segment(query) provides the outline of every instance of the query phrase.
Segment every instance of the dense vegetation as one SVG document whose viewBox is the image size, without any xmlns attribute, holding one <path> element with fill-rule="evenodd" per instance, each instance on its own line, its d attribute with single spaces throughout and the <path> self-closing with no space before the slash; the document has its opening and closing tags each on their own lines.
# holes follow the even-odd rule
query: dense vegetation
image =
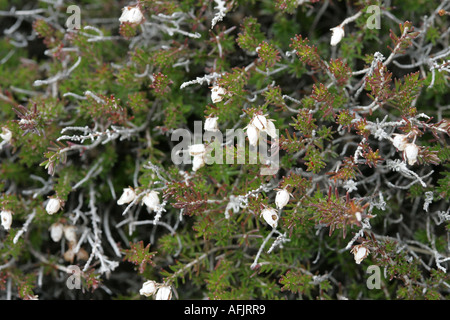
<svg viewBox="0 0 450 320">
<path fill-rule="evenodd" d="M 5 299 L 438 299 L 449 299 L 450 235 L 449 113 L 450 1 L 410 0 L 397 1 L 277 0 L 142 0 L 131 3 L 123 1 L 0 1 L 0 205 L 2 224 L 0 228 L 0 298 Z M 227 129 L 241 130 L 246 136 L 243 152 L 238 141 L 225 135 Z M 260 154 L 257 162 L 250 162 L 256 144 L 268 144 L 268 158 Z M 180 134 L 188 135 L 190 149 L 176 153 Z"/>
</svg>

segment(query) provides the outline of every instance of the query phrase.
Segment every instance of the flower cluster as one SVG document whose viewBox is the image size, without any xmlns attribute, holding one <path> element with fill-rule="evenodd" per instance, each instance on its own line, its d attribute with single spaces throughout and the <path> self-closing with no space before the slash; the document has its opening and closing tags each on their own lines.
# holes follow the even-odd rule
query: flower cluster
<svg viewBox="0 0 450 320">
<path fill-rule="evenodd" d="M 140 294 L 146 296 L 146 297 L 155 296 L 155 300 L 170 300 L 172 296 L 172 291 L 171 287 L 166 285 L 157 283 L 153 280 L 149 280 L 144 283 L 139 291 Z"/>
<path fill-rule="evenodd" d="M 264 115 L 256 114 L 252 119 L 246 128 L 248 139 L 251 146 L 256 146 L 260 137 L 260 133 L 263 132 L 267 134 L 273 138 L 278 138 L 277 130 L 273 121 L 265 117 L 268 115 Z"/>
</svg>

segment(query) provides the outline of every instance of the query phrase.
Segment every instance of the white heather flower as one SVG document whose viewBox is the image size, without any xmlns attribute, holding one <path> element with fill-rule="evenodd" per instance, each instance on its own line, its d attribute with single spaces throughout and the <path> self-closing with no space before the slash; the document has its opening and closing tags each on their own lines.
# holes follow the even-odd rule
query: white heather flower
<svg viewBox="0 0 450 320">
<path fill-rule="evenodd" d="M 251 124 L 261 131 L 265 131 L 267 130 L 268 122 L 267 118 L 263 115 L 258 115 L 254 116 L 251 122 Z"/>
<path fill-rule="evenodd" d="M 65 239 L 70 243 L 76 243 L 77 241 L 76 231 L 76 227 L 72 225 L 68 225 L 70 226 L 64 226 L 63 230 Z"/>
<path fill-rule="evenodd" d="M 139 292 L 141 296 L 142 295 L 143 295 L 147 297 L 154 295 L 156 292 L 157 291 L 156 282 L 152 280 L 150 280 L 145 282 Z"/>
<path fill-rule="evenodd" d="M 64 226 L 60 223 L 57 222 L 57 223 L 52 224 L 50 227 L 50 235 L 53 241 L 55 242 L 59 242 L 61 239 L 63 235 L 64 231 Z"/>
<path fill-rule="evenodd" d="M 362 218 L 361 212 L 357 212 L 356 211 L 355 216 L 358 222 L 361 222 Z"/>
<path fill-rule="evenodd" d="M 55 213 L 60 210 L 61 206 L 61 200 L 57 198 L 50 198 L 46 206 L 46 210 L 49 215 L 53 215 Z"/>
<path fill-rule="evenodd" d="M 5 230 L 9 230 L 11 226 L 12 222 L 12 212 L 8 210 L 2 210 L 0 214 L 1 222 L 2 225 Z"/>
<path fill-rule="evenodd" d="M 256 146 L 258 141 L 259 135 L 259 131 L 254 125 L 250 123 L 247 127 L 247 129 L 246 131 L 250 145 L 255 146 Z"/>
<path fill-rule="evenodd" d="M 141 10 L 137 6 L 133 7 L 131 6 L 127 6 L 122 9 L 122 14 L 120 18 L 119 19 L 120 23 L 128 22 L 132 24 L 140 24 L 144 19 L 144 17 Z"/>
<path fill-rule="evenodd" d="M 195 171 L 196 171 L 205 165 L 204 155 L 195 155 L 193 158 L 193 165 L 192 170 Z"/>
<path fill-rule="evenodd" d="M 255 115 L 249 124 L 253 126 L 259 131 L 265 132 L 270 136 L 273 138 L 277 138 L 277 134 L 275 125 L 273 121 L 269 119 L 266 118 L 266 115 Z M 259 132 L 258 133 L 259 136 Z"/>
<path fill-rule="evenodd" d="M 277 192 L 275 200 L 275 203 L 278 209 L 281 209 L 285 207 L 289 201 L 290 197 L 290 196 L 289 192 L 285 189 L 282 189 Z"/>
<path fill-rule="evenodd" d="M 419 147 L 413 143 L 408 143 L 405 148 L 404 153 L 404 155 L 409 165 L 413 165 L 417 162 L 417 158 L 419 151 Z"/>
<path fill-rule="evenodd" d="M 272 228 L 276 228 L 277 227 L 278 219 L 278 215 L 277 211 L 273 208 L 270 207 L 263 210 L 262 209 L 261 215 L 264 219 Z"/>
<path fill-rule="evenodd" d="M 267 123 L 267 127 L 266 131 L 269 136 L 273 138 L 277 138 L 277 134 L 275 125 L 273 121 L 272 120 L 268 120 Z"/>
<path fill-rule="evenodd" d="M 190 145 L 188 148 L 189 154 L 192 156 L 201 155 L 205 154 L 206 150 L 205 145 L 203 144 L 193 144 L 195 145 Z"/>
<path fill-rule="evenodd" d="M 407 137 L 406 135 L 400 134 L 395 134 L 394 138 L 393 139 L 393 143 L 394 147 L 398 149 L 400 151 L 404 151 L 408 142 Z"/>
<path fill-rule="evenodd" d="M 143 197 L 142 202 L 146 205 L 148 210 L 150 211 L 152 210 L 156 211 L 158 209 L 160 202 L 158 194 L 160 194 L 156 191 L 151 191 Z"/>
<path fill-rule="evenodd" d="M 117 202 L 118 206 L 119 205 L 127 204 L 131 202 L 136 198 L 136 194 L 134 190 L 131 188 L 124 188 L 121 196 Z"/>
<path fill-rule="evenodd" d="M 218 130 L 218 117 L 209 117 L 211 118 L 206 118 L 204 126 L 204 130 L 207 131 L 217 132 Z"/>
<path fill-rule="evenodd" d="M 172 296 L 172 291 L 170 286 L 163 286 L 159 288 L 156 294 L 155 300 L 170 300 Z"/>
<path fill-rule="evenodd" d="M 205 158 L 206 148 L 204 144 L 196 144 L 189 146 L 188 150 L 190 155 L 193 156 L 193 166 L 192 171 L 196 171 L 205 165 Z"/>
<path fill-rule="evenodd" d="M 340 26 L 335 27 L 330 29 L 332 31 L 332 35 L 330 43 L 332 46 L 336 46 L 342 39 L 344 36 L 345 35 L 344 28 Z"/>
<path fill-rule="evenodd" d="M 217 103 L 223 100 L 223 95 L 226 93 L 224 88 L 221 87 L 217 85 L 216 85 L 212 87 L 211 92 L 211 99 L 213 103 Z"/>
<path fill-rule="evenodd" d="M 352 248 L 351 253 L 353 253 L 354 257 L 356 263 L 359 264 L 368 256 L 369 252 L 369 251 L 365 246 L 361 245 L 357 245 Z"/>
<path fill-rule="evenodd" d="M 2 127 L 2 130 L 0 134 L 0 138 L 2 138 L 4 142 L 5 142 L 7 143 L 11 141 L 12 136 L 12 132 L 7 128 L 6 127 Z"/>
</svg>

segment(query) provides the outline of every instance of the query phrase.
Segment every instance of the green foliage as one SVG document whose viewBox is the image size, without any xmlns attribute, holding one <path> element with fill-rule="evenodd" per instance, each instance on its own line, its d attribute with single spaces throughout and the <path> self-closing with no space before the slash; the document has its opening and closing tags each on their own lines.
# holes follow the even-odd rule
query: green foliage
<svg viewBox="0 0 450 320">
<path fill-rule="evenodd" d="M 66 7 L 47 2 L 0 1 L 2 37 L 0 41 L 0 208 L 4 215 L 0 233 L 0 297 L 7 289 L 14 299 L 145 299 L 139 291 L 147 280 L 155 281 L 158 290 L 167 286 L 177 299 L 413 299 L 448 300 L 450 165 L 448 95 L 448 14 L 436 14 L 436 2 L 407 0 L 393 5 L 383 3 L 380 29 L 369 29 L 367 8 L 379 1 L 335 2 L 286 0 L 264 1 L 247 0 L 225 1 L 223 12 L 220 1 L 168 0 L 140 0 L 128 7 L 141 10 L 145 19 L 137 22 L 118 22 L 126 3 L 104 1 L 81 1 L 81 28 L 68 30 Z M 212 154 L 177 148 L 180 129 L 186 146 L 205 143 L 207 148 L 224 149 L 222 163 L 204 163 Z M 385 269 L 380 289 L 369 289 L 366 285 L 369 264 Z M 83 290 L 66 289 L 67 269 L 76 266 L 81 270 Z M 253 128 L 258 142 L 268 146 L 267 156 L 254 151 L 249 133 Z M 330 46 L 331 28 L 343 26 L 345 33 L 335 46 Z M 59 199 L 61 206 L 54 214 L 47 207 L 51 199 Z M 227 140 L 228 128 L 244 135 Z M 214 136 L 208 143 L 200 137 L 208 131 Z M 208 129 L 204 123 L 212 118 L 218 121 Z M 357 249 L 367 250 L 358 260 Z M 13 217 L 10 227 L 7 220 L 9 211 Z M 273 164 L 275 171 L 262 172 Z M 58 240 L 57 227 L 64 228 Z M 190 161 L 175 162 L 177 156 Z M 267 220 L 276 218 L 276 227 Z M 270 216 L 262 213 L 271 207 Z"/>
<path fill-rule="evenodd" d="M 238 36 L 236 40 L 238 45 L 243 49 L 249 51 L 256 51 L 256 49 L 259 45 L 264 39 L 265 37 L 261 30 L 261 26 L 254 17 L 246 17 L 243 21 L 241 27 L 241 31 Z"/>
<path fill-rule="evenodd" d="M 130 249 L 124 250 L 125 255 L 124 260 L 128 261 L 138 266 L 139 273 L 143 273 L 148 265 L 146 264 L 154 265 L 152 259 L 157 252 L 149 252 L 150 244 L 144 247 L 143 241 L 136 243 L 130 243 Z"/>
</svg>

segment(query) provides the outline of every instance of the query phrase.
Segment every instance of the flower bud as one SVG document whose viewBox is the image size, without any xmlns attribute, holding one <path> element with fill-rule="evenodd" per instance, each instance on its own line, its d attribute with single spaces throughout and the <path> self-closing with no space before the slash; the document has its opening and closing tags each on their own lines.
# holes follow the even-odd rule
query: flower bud
<svg viewBox="0 0 450 320">
<path fill-rule="evenodd" d="M 211 90 L 211 99 L 213 103 L 217 103 L 223 100 L 223 96 L 226 92 L 224 91 L 226 90 L 221 87 L 216 85 L 217 86 L 213 86 L 213 87 Z"/>
<path fill-rule="evenodd" d="M 60 223 L 57 222 L 57 223 L 52 224 L 50 227 L 50 233 L 51 239 L 55 242 L 59 242 L 61 239 L 63 235 L 64 231 L 64 226 Z"/>
<path fill-rule="evenodd" d="M 156 282 L 152 280 L 150 280 L 145 282 L 139 292 L 141 296 L 142 295 L 143 295 L 147 297 L 151 296 L 155 294 L 157 290 L 156 286 Z"/>
<path fill-rule="evenodd" d="M 163 286 L 159 288 L 156 294 L 156 300 L 170 300 L 172 296 L 171 286 Z"/>
<path fill-rule="evenodd" d="M 151 192 L 145 195 L 142 200 L 145 205 L 146 205 L 148 210 L 150 211 L 152 210 L 154 211 L 158 209 L 160 202 L 158 194 L 160 194 L 156 191 L 151 191 Z"/>
<path fill-rule="evenodd" d="M 204 126 L 204 130 L 207 131 L 217 132 L 218 130 L 218 117 L 212 117 L 210 118 L 206 118 Z"/>
<path fill-rule="evenodd" d="M 2 130 L 0 134 L 0 138 L 4 139 L 2 140 L 6 142 L 7 142 L 7 143 L 11 141 L 12 136 L 12 132 L 7 128 L 6 127 L 2 127 Z"/>
<path fill-rule="evenodd" d="M 50 198 L 46 206 L 46 210 L 49 215 L 53 215 L 55 213 L 60 210 L 61 206 L 61 200 L 57 198 Z"/>
<path fill-rule="evenodd" d="M 117 202 L 118 206 L 119 205 L 127 204 L 131 202 L 136 198 L 136 194 L 134 190 L 131 188 L 124 188 L 121 196 Z"/>
<path fill-rule="evenodd" d="M 345 34 L 344 28 L 340 26 L 335 27 L 330 29 L 332 31 L 332 35 L 330 43 L 333 46 L 335 46 L 341 41 Z"/>
<path fill-rule="evenodd" d="M 250 145 L 255 146 L 256 146 L 258 141 L 259 135 L 259 131 L 253 124 L 249 124 L 247 127 L 247 130 L 246 130 L 249 142 Z"/>
<path fill-rule="evenodd" d="M 206 149 L 204 144 L 193 144 L 195 145 L 190 145 L 188 148 L 189 153 L 191 156 L 202 155 L 206 152 Z"/>
<path fill-rule="evenodd" d="M 273 208 L 270 207 L 265 209 L 261 212 L 261 215 L 264 219 L 272 228 L 276 228 L 277 227 L 278 219 L 278 215 L 277 211 Z"/>
<path fill-rule="evenodd" d="M 192 170 L 195 171 L 196 171 L 205 165 L 204 156 L 202 155 L 195 155 L 193 159 L 193 165 Z"/>
<path fill-rule="evenodd" d="M 351 253 L 353 253 L 354 257 L 356 263 L 359 264 L 368 256 L 369 252 L 369 251 L 365 246 L 361 245 L 357 245 L 352 248 Z"/>
<path fill-rule="evenodd" d="M 281 209 L 286 206 L 289 201 L 290 197 L 290 196 L 289 192 L 285 189 L 282 189 L 277 192 L 275 200 L 275 203 L 278 209 Z"/>
<path fill-rule="evenodd" d="M 122 8 L 122 14 L 120 18 L 119 19 L 120 23 L 128 22 L 132 24 L 140 24 L 144 19 L 142 12 L 139 7 L 135 6 L 136 7 L 129 6 Z"/>
<path fill-rule="evenodd" d="M 407 137 L 406 135 L 400 134 L 395 134 L 394 138 L 393 139 L 393 143 L 394 147 L 398 149 L 400 151 L 404 151 L 408 142 Z"/>
<path fill-rule="evenodd" d="M 419 147 L 413 143 L 407 143 L 404 151 L 404 155 L 409 165 L 413 165 L 417 162 L 417 158 L 419 151 Z"/>
<path fill-rule="evenodd" d="M 77 241 L 76 231 L 76 227 L 72 225 L 68 225 L 70 226 L 64 226 L 63 232 L 64 230 L 64 236 L 66 240 L 70 243 L 76 243 Z"/>
<path fill-rule="evenodd" d="M 12 212 L 8 210 L 2 210 L 0 214 L 1 219 L 1 223 L 3 227 L 5 230 L 9 230 L 12 224 Z"/>
</svg>

